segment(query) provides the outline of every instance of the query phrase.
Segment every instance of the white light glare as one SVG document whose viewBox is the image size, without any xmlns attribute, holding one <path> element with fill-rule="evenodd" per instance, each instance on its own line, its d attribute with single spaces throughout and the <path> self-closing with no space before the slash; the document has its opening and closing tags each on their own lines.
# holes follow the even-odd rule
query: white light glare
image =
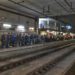
<svg viewBox="0 0 75 75">
<path fill-rule="evenodd" d="M 29 30 L 34 30 L 34 28 L 33 27 L 29 27 Z"/>
<path fill-rule="evenodd" d="M 72 29 L 73 28 L 69 25 L 65 27 L 68 29 Z"/>
<path fill-rule="evenodd" d="M 51 31 L 47 30 L 48 33 Z"/>
<path fill-rule="evenodd" d="M 25 32 L 25 27 L 22 25 L 18 25 L 17 27 L 17 31 L 24 32 Z"/>
<path fill-rule="evenodd" d="M 12 27 L 12 25 L 10 24 L 3 24 L 3 27 L 8 29 Z"/>
<path fill-rule="evenodd" d="M 24 26 L 23 25 L 19 25 L 18 28 L 19 29 L 24 29 Z"/>
</svg>

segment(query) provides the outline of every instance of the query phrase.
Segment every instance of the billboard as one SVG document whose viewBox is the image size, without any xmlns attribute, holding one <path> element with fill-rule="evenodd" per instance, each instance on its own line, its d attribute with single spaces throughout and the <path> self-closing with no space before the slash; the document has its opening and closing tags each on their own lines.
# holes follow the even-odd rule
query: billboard
<svg viewBox="0 0 75 75">
<path fill-rule="evenodd" d="M 44 28 L 48 28 L 55 29 L 55 25 L 56 21 L 54 19 L 48 18 L 39 18 L 39 29 Z"/>
</svg>

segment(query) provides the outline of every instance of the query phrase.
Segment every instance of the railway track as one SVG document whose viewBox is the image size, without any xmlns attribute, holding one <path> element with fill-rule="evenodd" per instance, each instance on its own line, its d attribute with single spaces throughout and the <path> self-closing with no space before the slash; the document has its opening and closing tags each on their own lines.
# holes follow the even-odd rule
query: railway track
<svg viewBox="0 0 75 75">
<path fill-rule="evenodd" d="M 37 68 L 35 68 L 34 70 L 28 71 L 28 73 L 26 75 L 45 75 L 45 73 L 46 73 L 51 70 L 50 69 L 52 69 L 55 65 L 71 54 L 70 54 L 74 52 L 73 48 L 72 50 L 70 49 L 71 47 L 69 47 L 69 49 L 66 48 L 66 49 L 64 49 L 65 51 L 62 52 L 62 51 L 56 52 L 57 54 L 52 55 L 53 56 L 55 55 L 55 58 L 54 58 L 51 61 L 50 56 L 49 59 L 47 59 L 47 57 L 46 58 L 44 58 L 44 61 L 42 63 L 40 63 L 42 65 Z M 48 74 L 48 75 L 53 75 L 53 74 Z M 47 59 L 47 62 L 45 63 L 46 60 Z M 58 74 L 55 73 L 56 75 L 58 75 Z M 72 49 L 74 46 L 72 46 Z M 65 53 L 67 51 L 67 53 Z M 64 52 L 64 54 L 63 53 Z M 60 53 L 58 54 L 58 53 Z M 50 60 L 48 61 L 48 60 Z M 61 75 L 59 74 L 59 75 Z M 67 49 L 67 50 L 66 50 Z M 68 50 L 68 51 L 67 50 Z M 70 51 L 69 51 L 70 50 Z M 54 73 L 54 72 L 53 72 Z"/>
<path fill-rule="evenodd" d="M 47 49 L 50 49 L 51 48 L 51 49 L 55 47 L 58 47 L 62 45 L 67 45 L 67 44 L 70 44 L 70 42 L 66 41 L 65 42 L 62 42 L 60 41 L 58 44 L 56 41 L 55 44 L 54 43 L 40 44 L 40 45 L 36 45 L 36 46 L 29 46 L 29 48 L 28 47 L 21 48 L 18 50 L 16 49 L 16 50 L 5 50 L 5 51 L 0 51 L 0 61 L 3 61 L 4 60 L 5 61 L 5 60 L 13 59 L 19 57 L 25 56 L 30 54 L 33 53 L 33 54 L 37 52 L 43 51 Z M 59 43 L 60 43 L 60 44 Z"/>
<path fill-rule="evenodd" d="M 55 64 L 62 59 L 67 56 L 71 53 L 74 52 L 75 47 L 73 46 L 75 46 L 73 42 L 72 44 L 62 45 L 64 46 L 59 46 L 56 48 L 48 49 L 43 51 L 43 50 L 39 52 L 32 54 L 31 54 L 27 56 L 13 59 L 8 60 L 10 61 L 3 62 L 3 60 L 0 64 L 0 72 L 3 73 L 5 71 L 7 71 L 13 68 L 17 68 L 15 67 L 29 63 L 31 64 L 29 65 L 28 66 L 25 70 L 26 70 L 25 73 L 27 73 L 23 75 L 43 75 L 41 74 L 46 73 L 42 70 L 47 68 L 47 70 L 50 69 L 49 66 L 50 64 L 52 68 L 54 64 Z M 52 57 L 53 55 L 53 59 Z"/>
<path fill-rule="evenodd" d="M 54 66 L 51 70 L 49 68 L 48 72 L 47 72 L 44 74 L 42 75 L 66 75 L 66 74 L 68 71 L 72 66 L 75 62 L 75 52 L 73 53 L 72 53 L 68 56 L 63 59 L 55 65 Z"/>
</svg>

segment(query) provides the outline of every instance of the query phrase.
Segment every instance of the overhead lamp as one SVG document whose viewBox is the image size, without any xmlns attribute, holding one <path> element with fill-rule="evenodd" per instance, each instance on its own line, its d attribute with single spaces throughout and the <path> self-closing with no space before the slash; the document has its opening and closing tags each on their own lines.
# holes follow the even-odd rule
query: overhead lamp
<svg viewBox="0 0 75 75">
<path fill-rule="evenodd" d="M 25 32 L 25 27 L 22 25 L 18 25 L 17 27 L 17 31 L 21 32 Z"/>
<path fill-rule="evenodd" d="M 18 29 L 24 29 L 24 26 L 22 25 L 18 25 Z"/>
<path fill-rule="evenodd" d="M 3 24 L 3 27 L 7 29 L 11 28 L 13 26 L 10 24 Z"/>
<path fill-rule="evenodd" d="M 34 30 L 34 28 L 33 27 L 29 27 L 30 30 Z"/>
<path fill-rule="evenodd" d="M 30 32 L 31 31 L 34 31 L 34 27 L 29 27 Z"/>
</svg>

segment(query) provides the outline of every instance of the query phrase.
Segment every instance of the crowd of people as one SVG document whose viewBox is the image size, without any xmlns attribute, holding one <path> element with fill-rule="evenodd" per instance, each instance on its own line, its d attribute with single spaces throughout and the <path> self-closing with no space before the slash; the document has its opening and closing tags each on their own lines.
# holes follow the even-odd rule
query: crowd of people
<svg viewBox="0 0 75 75">
<path fill-rule="evenodd" d="M 37 34 L 33 34 L 23 33 L 2 33 L 0 36 L 0 47 L 3 48 L 15 47 L 19 46 L 23 46 L 35 44 L 46 42 L 49 42 L 58 40 L 62 40 L 65 38 L 62 37 L 58 38 L 60 37 L 50 36 L 45 36 L 47 35 L 42 36 Z"/>
<path fill-rule="evenodd" d="M 11 47 L 22 46 L 34 44 L 42 42 L 41 41 L 41 37 L 40 39 L 39 35 L 35 34 L 31 34 L 23 33 L 17 33 L 19 34 L 15 33 L 2 33 L 0 38 L 1 44 L 1 48 L 7 48 Z"/>
</svg>

